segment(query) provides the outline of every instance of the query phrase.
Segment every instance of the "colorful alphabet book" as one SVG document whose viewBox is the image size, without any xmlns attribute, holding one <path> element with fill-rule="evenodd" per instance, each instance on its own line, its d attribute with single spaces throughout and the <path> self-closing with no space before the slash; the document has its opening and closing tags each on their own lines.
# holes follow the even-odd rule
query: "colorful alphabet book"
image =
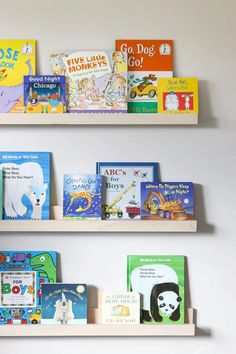
<svg viewBox="0 0 236 354">
<path fill-rule="evenodd" d="M 93 174 L 89 175 L 66 174 L 64 177 L 63 209 L 63 219 L 101 219 L 102 209 L 102 195 L 103 189 L 102 180 L 102 176 Z"/>
<path fill-rule="evenodd" d="M 66 77 L 61 75 L 33 75 L 29 76 L 24 76 L 24 104 L 26 113 L 62 113 L 66 112 Z"/>
<path fill-rule="evenodd" d="M 37 324 L 41 322 L 41 315 L 42 293 L 41 288 L 42 284 L 55 282 L 57 273 L 56 270 L 56 252 L 50 251 L 0 251 L 0 325 L 11 324 Z"/>
<path fill-rule="evenodd" d="M 182 325 L 185 321 L 185 256 L 141 255 L 130 255 L 127 259 L 127 290 L 140 293 L 141 299 L 141 322 L 147 324 L 172 324 L 177 323 Z"/>
<path fill-rule="evenodd" d="M 128 57 L 128 112 L 135 113 L 156 113 L 158 104 L 157 100 L 158 84 L 157 79 L 161 77 L 173 77 L 173 40 L 116 40 L 116 50 L 117 50 L 127 53 Z"/>
<path fill-rule="evenodd" d="M 194 204 L 193 183 L 189 182 L 167 182 L 147 183 L 143 182 L 145 183 L 141 183 L 141 219 L 146 220 L 192 220 L 194 212 Z"/>
<path fill-rule="evenodd" d="M 51 55 L 51 68 L 54 75 L 67 75 L 67 100 L 69 112 L 92 112 L 96 111 L 108 113 L 120 112 L 122 113 L 127 112 L 127 58 L 125 53 L 113 51 L 114 52 L 96 51 L 79 51 L 68 54 L 64 53 L 56 53 Z"/>
<path fill-rule="evenodd" d="M 1 169 L 0 172 L 0 220 L 2 219 L 2 215 L 3 211 L 2 208 L 3 192 L 3 173 Z"/>
<path fill-rule="evenodd" d="M 74 284 L 60 283 L 54 284 L 42 284 L 42 324 L 53 324 L 57 325 L 64 324 L 87 324 L 87 285 L 79 283 Z"/>
<path fill-rule="evenodd" d="M 24 75 L 35 75 L 36 57 L 36 51 L 35 40 L 0 40 L 0 90 L 1 94 L 0 107 L 0 113 L 6 113 L 10 112 L 19 113 L 24 113 L 23 92 L 23 79 Z"/>
<path fill-rule="evenodd" d="M 11 220 L 15 219 L 24 220 L 28 219 L 35 220 L 45 220 L 49 219 L 50 209 L 50 152 L 10 152 L 0 152 L 0 170 L 3 169 L 3 187 L 4 191 L 3 198 L 3 219 L 7 219 Z"/>
</svg>

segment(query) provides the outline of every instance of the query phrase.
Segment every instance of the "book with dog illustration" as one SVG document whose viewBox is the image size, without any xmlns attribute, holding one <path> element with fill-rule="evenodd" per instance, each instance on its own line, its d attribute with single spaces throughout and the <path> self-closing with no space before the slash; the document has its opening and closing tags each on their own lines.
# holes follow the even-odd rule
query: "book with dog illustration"
<svg viewBox="0 0 236 354">
<path fill-rule="evenodd" d="M 23 92 L 23 79 L 24 75 L 34 75 L 35 73 L 36 51 L 35 40 L 0 40 L 0 90 L 1 94 L 0 107 L 0 113 L 7 113 L 9 112 L 14 113 L 24 113 Z"/>
<path fill-rule="evenodd" d="M 143 182 L 145 183 L 141 183 L 141 219 L 146 220 L 192 220 L 194 212 L 194 206 L 193 183 L 189 182 L 165 182 L 149 183 Z"/>
<path fill-rule="evenodd" d="M 63 218 L 68 220 L 73 219 L 101 219 L 102 209 L 102 195 L 103 189 L 102 180 L 102 176 L 93 174 L 88 175 L 66 174 L 64 177 L 63 209 Z"/>
<path fill-rule="evenodd" d="M 79 283 L 74 284 L 64 283 L 57 283 L 55 284 L 42 284 L 42 324 L 52 324 L 56 325 L 65 324 L 87 324 L 87 285 Z"/>
<path fill-rule="evenodd" d="M 67 107 L 69 112 L 100 112 L 111 113 L 118 112 L 122 113 L 127 112 L 127 58 L 125 53 L 115 51 L 111 52 L 101 51 L 78 51 L 71 53 L 56 53 L 51 55 L 51 67 L 53 75 L 66 75 L 67 79 Z"/>
<path fill-rule="evenodd" d="M 159 78 L 158 81 L 158 113 L 198 113 L 198 80 L 195 78 Z"/>
<path fill-rule="evenodd" d="M 148 162 L 97 162 L 97 173 L 104 176 L 104 199 L 102 209 L 103 219 L 113 219 L 117 220 L 128 219 L 140 219 L 140 182 L 148 182 L 157 181 L 158 171 L 158 163 Z"/>
<path fill-rule="evenodd" d="M 50 251 L 0 251 L 0 325 L 13 324 L 37 324 L 41 322 L 42 284 L 56 282 L 56 276 L 57 256 L 56 252 Z"/>
<path fill-rule="evenodd" d="M 2 215 L 3 211 L 2 209 L 3 193 L 3 173 L 1 169 L 0 172 L 0 220 L 2 220 Z"/>
<path fill-rule="evenodd" d="M 185 323 L 185 256 L 143 255 L 130 255 L 127 259 L 127 291 L 132 291 L 140 293 L 141 299 L 141 322 L 147 324 L 181 324 Z"/>
<path fill-rule="evenodd" d="M 128 112 L 133 113 L 156 113 L 158 104 L 157 94 L 158 90 L 158 83 L 157 79 L 161 77 L 173 77 L 173 40 L 116 40 L 116 50 L 117 50 L 127 53 L 128 57 Z"/>
<path fill-rule="evenodd" d="M 10 152 L 0 152 L 0 170 L 3 169 L 3 186 L 4 190 L 3 201 L 3 219 L 7 219 L 11 220 L 15 219 L 24 220 L 28 219 L 35 220 L 45 220 L 49 219 L 50 209 L 50 152 Z"/>
<path fill-rule="evenodd" d="M 66 112 L 66 80 L 65 76 L 53 75 L 31 75 L 29 76 L 24 76 L 24 104 L 26 113 L 62 113 Z"/>
</svg>

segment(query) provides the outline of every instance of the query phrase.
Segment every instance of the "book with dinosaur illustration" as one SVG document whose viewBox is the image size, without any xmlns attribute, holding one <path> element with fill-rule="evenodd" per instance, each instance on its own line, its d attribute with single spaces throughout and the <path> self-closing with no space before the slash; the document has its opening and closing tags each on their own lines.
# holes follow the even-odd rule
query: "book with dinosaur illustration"
<svg viewBox="0 0 236 354">
<path fill-rule="evenodd" d="M 127 58 L 125 53 L 113 51 L 114 52 L 98 51 L 78 51 L 71 53 L 55 53 L 51 55 L 51 70 L 54 75 L 66 75 L 67 79 L 67 105 L 68 112 L 92 112 L 96 111 L 100 112 L 111 113 L 119 112 L 122 113 L 127 112 Z"/>
<path fill-rule="evenodd" d="M 128 91 L 127 95 L 128 99 L 128 112 L 133 113 L 156 113 L 158 110 L 158 78 L 173 77 L 173 40 L 116 40 L 116 50 L 124 52 L 128 54 Z"/>
<path fill-rule="evenodd" d="M 138 292 L 141 297 L 141 322 L 145 324 L 185 324 L 185 256 L 159 255 L 129 255 L 127 258 L 127 291 L 131 291 Z"/>
<path fill-rule="evenodd" d="M 154 182 L 158 180 L 158 163 L 146 162 L 97 162 L 97 173 L 104 176 L 104 198 L 102 208 L 102 219 L 109 219 L 122 220 L 127 219 L 140 219 L 140 182 Z"/>
<path fill-rule="evenodd" d="M 36 68 L 36 44 L 35 40 L 0 40 L 0 91 L 1 95 L 0 106 L 0 113 L 24 113 L 23 90 L 23 79 L 25 75 L 34 75 Z"/>
<path fill-rule="evenodd" d="M 26 113 L 66 113 L 66 77 L 62 75 L 32 75 L 30 76 L 24 76 L 24 104 Z"/>
<path fill-rule="evenodd" d="M 3 194 L 3 172 L 4 171 L 0 170 L 0 220 L 2 220 L 2 216 L 3 212 L 2 208 Z"/>
<path fill-rule="evenodd" d="M 15 220 L 13 219 L 24 220 L 30 219 L 33 220 L 45 220 L 49 219 L 50 211 L 50 152 L 17 152 L 9 151 L 7 152 L 0 152 L 0 170 L 3 169 L 3 186 L 4 190 L 3 199 L 3 219 Z"/>
<path fill-rule="evenodd" d="M 49 284 L 42 284 L 42 324 L 64 325 L 77 324 L 87 324 L 87 288 L 86 284 L 78 283 L 61 283 Z"/>
<path fill-rule="evenodd" d="M 198 113 L 198 80 L 195 78 L 159 78 L 158 81 L 158 113 Z"/>
<path fill-rule="evenodd" d="M 189 182 L 165 182 L 149 183 L 143 182 L 145 183 L 141 183 L 141 220 L 192 220 L 194 212 L 194 206 L 193 183 Z"/>
<path fill-rule="evenodd" d="M 13 324 L 37 324 L 41 322 L 42 288 L 41 290 L 42 284 L 56 282 L 56 278 L 57 274 L 56 270 L 57 264 L 57 256 L 56 252 L 50 251 L 0 251 L 0 325 Z"/>
<path fill-rule="evenodd" d="M 102 208 L 102 204 L 103 180 L 101 175 L 90 174 L 88 175 L 66 174 L 64 177 L 63 209 L 63 219 L 101 219 Z"/>
</svg>

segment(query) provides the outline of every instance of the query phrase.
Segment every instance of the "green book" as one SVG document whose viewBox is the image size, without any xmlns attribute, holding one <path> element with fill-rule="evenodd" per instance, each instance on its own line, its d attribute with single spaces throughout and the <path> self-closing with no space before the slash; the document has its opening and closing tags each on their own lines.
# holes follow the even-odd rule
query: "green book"
<svg viewBox="0 0 236 354">
<path fill-rule="evenodd" d="M 3 213 L 2 209 L 3 193 L 3 173 L 1 169 L 0 172 L 0 220 L 2 220 L 2 213 Z"/>
</svg>

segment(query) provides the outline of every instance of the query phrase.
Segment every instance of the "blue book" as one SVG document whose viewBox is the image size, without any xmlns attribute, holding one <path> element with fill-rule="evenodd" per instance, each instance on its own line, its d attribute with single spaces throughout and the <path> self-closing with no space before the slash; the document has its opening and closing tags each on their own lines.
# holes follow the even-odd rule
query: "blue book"
<svg viewBox="0 0 236 354">
<path fill-rule="evenodd" d="M 53 324 L 57 325 L 64 324 L 87 324 L 87 285 L 79 283 L 74 284 L 60 283 L 54 284 L 42 284 L 42 324 Z"/>
<path fill-rule="evenodd" d="M 50 215 L 50 152 L 0 152 L 0 167 L 3 171 L 3 188 L 4 192 L 3 205 L 3 219 L 12 219 L 25 220 L 29 219 L 36 220 L 48 220 Z"/>
<path fill-rule="evenodd" d="M 105 199 L 103 203 L 103 219 L 111 219 L 115 220 L 128 219 L 140 219 L 140 182 L 156 182 L 158 179 L 158 163 L 146 162 L 97 162 L 97 173 L 103 175 L 105 179 L 104 193 Z"/>
<path fill-rule="evenodd" d="M 93 174 L 88 175 L 66 174 L 64 177 L 63 209 L 63 218 L 68 220 L 73 219 L 101 219 L 102 195 L 102 176 Z"/>
</svg>

